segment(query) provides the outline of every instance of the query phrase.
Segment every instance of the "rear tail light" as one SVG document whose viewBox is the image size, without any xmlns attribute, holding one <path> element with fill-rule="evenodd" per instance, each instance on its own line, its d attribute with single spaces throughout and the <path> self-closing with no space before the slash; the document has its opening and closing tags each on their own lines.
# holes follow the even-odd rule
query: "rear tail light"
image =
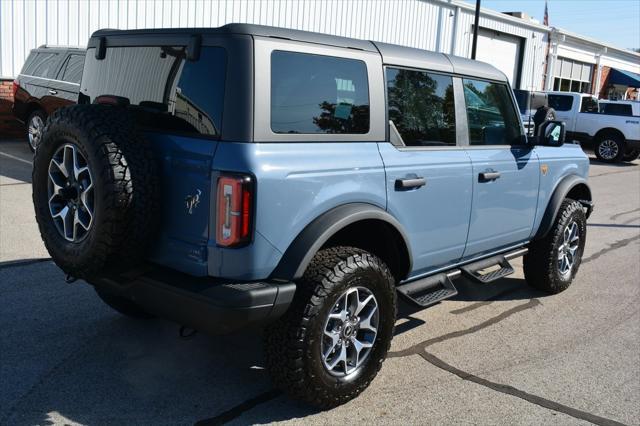
<svg viewBox="0 0 640 426">
<path fill-rule="evenodd" d="M 12 97 L 15 99 L 16 94 L 20 86 L 17 80 L 13 80 L 12 85 Z"/>
<path fill-rule="evenodd" d="M 252 180 L 249 176 L 233 175 L 223 175 L 218 178 L 217 189 L 216 241 L 219 246 L 228 247 L 236 247 L 244 245 L 251 241 L 252 233 L 252 216 L 254 197 L 253 184 Z"/>
</svg>

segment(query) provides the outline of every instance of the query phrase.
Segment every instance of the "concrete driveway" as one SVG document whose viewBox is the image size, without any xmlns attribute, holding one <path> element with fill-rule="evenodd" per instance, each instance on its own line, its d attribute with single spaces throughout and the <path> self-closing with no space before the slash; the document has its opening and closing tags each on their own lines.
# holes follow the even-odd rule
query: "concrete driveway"
<svg viewBox="0 0 640 426">
<path fill-rule="evenodd" d="M 547 296 L 526 286 L 519 261 L 515 275 L 486 286 L 458 281 L 460 296 L 421 312 L 403 304 L 391 353 L 376 381 L 357 399 L 332 411 L 318 412 L 288 399 L 273 389 L 263 368 L 259 331 L 215 338 L 200 334 L 186 341 L 178 337 L 178 325 L 161 320 L 132 320 L 121 316 L 102 303 L 86 283 L 65 284 L 62 272 L 50 261 L 39 237 L 32 210 L 30 180 L 31 156 L 24 142 L 0 140 L 0 425 L 40 424 L 235 424 L 285 422 L 304 424 L 555 424 L 640 424 L 640 162 L 609 166 L 592 161 L 591 182 L 597 207 L 588 224 L 588 241 L 582 266 L 573 287 L 558 296 Z"/>
</svg>

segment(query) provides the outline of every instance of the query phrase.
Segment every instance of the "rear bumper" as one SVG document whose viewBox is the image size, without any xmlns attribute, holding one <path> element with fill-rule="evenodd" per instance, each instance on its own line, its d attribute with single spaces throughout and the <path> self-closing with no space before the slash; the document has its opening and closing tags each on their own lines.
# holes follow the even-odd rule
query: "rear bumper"
<svg viewBox="0 0 640 426">
<path fill-rule="evenodd" d="M 292 282 L 232 282 L 211 278 L 198 278 L 155 266 L 146 266 L 137 270 L 115 276 L 90 279 L 90 283 L 104 291 L 132 300 L 148 312 L 209 334 L 222 334 L 273 321 L 286 312 L 293 298 L 296 286 Z"/>
</svg>

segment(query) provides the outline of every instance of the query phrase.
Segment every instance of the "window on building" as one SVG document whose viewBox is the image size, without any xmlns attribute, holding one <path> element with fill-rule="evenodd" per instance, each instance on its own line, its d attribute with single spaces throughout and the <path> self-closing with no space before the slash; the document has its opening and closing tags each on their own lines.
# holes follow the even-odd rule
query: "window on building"
<svg viewBox="0 0 640 426">
<path fill-rule="evenodd" d="M 469 134 L 469 141 L 471 145 L 515 145 L 521 143 L 521 132 L 519 118 L 506 85 L 477 80 L 463 79 Z"/>
<path fill-rule="evenodd" d="M 348 134 L 363 134 L 368 132 L 370 123 L 368 77 L 365 63 L 359 60 L 292 52 L 274 51 L 271 57 L 271 128 L 274 133 L 312 134 L 317 133 Z"/>
<path fill-rule="evenodd" d="M 84 63 L 84 55 L 75 55 L 75 54 L 68 57 L 65 64 L 63 68 L 61 79 L 68 82 L 79 84 L 81 81 Z"/>
<path fill-rule="evenodd" d="M 424 72 L 392 68 L 386 69 L 388 108 L 389 118 L 393 123 L 402 138 L 404 145 L 409 146 L 456 146 L 454 95 L 452 77 Z"/>
<path fill-rule="evenodd" d="M 571 95 L 554 95 L 550 94 L 548 97 L 548 105 L 552 108 L 557 111 L 570 111 L 572 108 L 573 99 Z"/>
<path fill-rule="evenodd" d="M 565 58 L 559 57 L 556 61 L 554 72 L 554 91 L 567 91 L 583 93 L 589 93 L 591 88 L 591 84 L 593 65 Z"/>
</svg>

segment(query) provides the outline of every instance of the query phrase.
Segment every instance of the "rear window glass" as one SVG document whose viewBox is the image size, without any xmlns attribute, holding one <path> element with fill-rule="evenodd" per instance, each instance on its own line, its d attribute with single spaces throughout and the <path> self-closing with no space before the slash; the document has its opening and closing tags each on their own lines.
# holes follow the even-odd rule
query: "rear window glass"
<svg viewBox="0 0 640 426">
<path fill-rule="evenodd" d="M 62 71 L 61 79 L 67 82 L 79 84 L 81 80 L 83 70 L 84 62 L 84 55 L 79 55 L 73 54 L 68 57 Z"/>
<path fill-rule="evenodd" d="M 26 63 L 22 74 L 40 77 L 51 78 L 58 63 L 58 53 L 37 52 L 27 65 Z"/>
<path fill-rule="evenodd" d="M 274 133 L 310 134 L 319 133 L 346 134 L 362 134 L 368 132 L 370 119 L 367 69 L 364 62 L 357 60 L 301 53 L 274 51 L 271 57 L 271 128 Z"/>
<path fill-rule="evenodd" d="M 136 113 L 139 124 L 146 129 L 191 134 L 198 134 L 217 137 L 220 133 L 223 106 L 226 71 L 226 50 L 218 47 L 203 47 L 198 61 L 186 61 L 185 47 L 155 46 L 153 47 L 125 47 L 108 49 L 104 60 L 96 60 L 92 51 L 87 54 L 84 76 L 81 91 L 92 102 L 99 96 L 115 96 L 126 98 Z"/>
<path fill-rule="evenodd" d="M 573 99 L 571 96 L 557 95 L 549 95 L 548 98 L 549 107 L 550 107 L 557 111 L 570 111 L 572 107 Z"/>
</svg>

